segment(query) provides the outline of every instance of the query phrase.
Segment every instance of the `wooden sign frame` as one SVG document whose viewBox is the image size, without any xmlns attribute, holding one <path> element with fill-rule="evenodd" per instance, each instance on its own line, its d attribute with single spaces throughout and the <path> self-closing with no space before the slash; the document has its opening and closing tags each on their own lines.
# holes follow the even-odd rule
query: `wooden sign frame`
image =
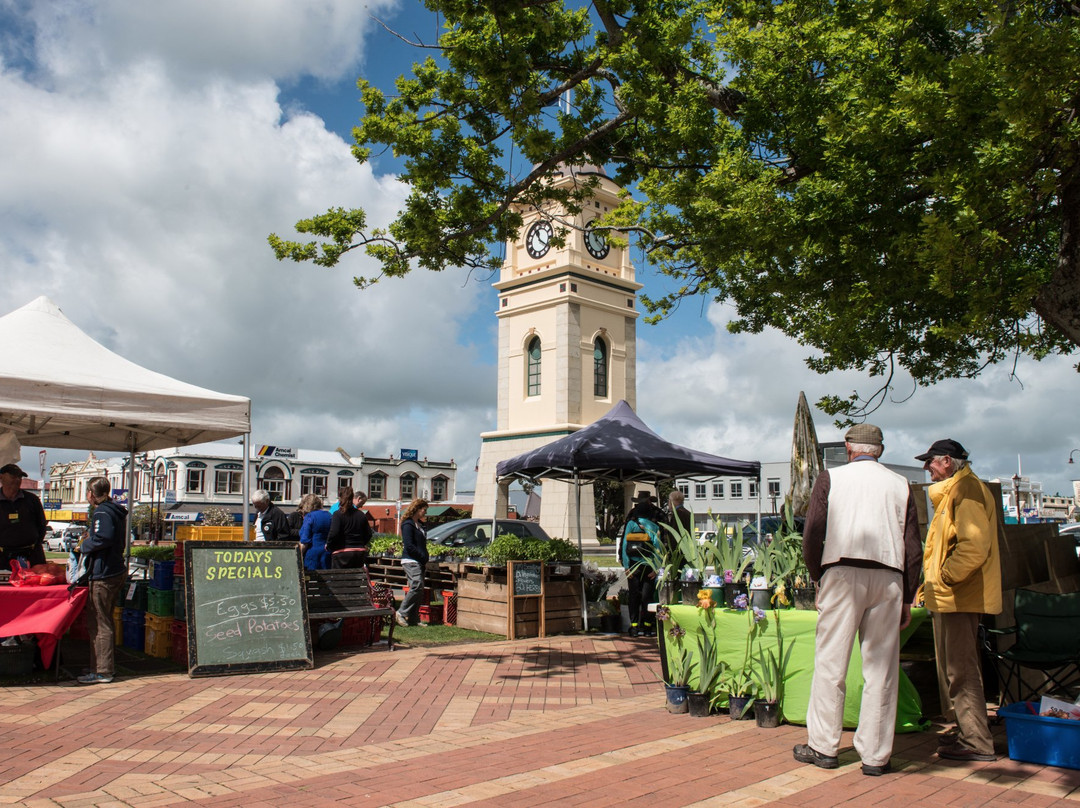
<svg viewBox="0 0 1080 808">
<path fill-rule="evenodd" d="M 217 542 L 187 541 L 184 547 L 185 592 L 187 601 L 189 677 L 306 669 L 314 668 L 314 662 L 304 581 L 304 570 L 300 546 L 294 542 Z"/>
<path fill-rule="evenodd" d="M 545 615 L 546 611 L 546 563 L 542 561 L 507 561 L 507 637 L 512 640 L 516 638 L 516 604 L 520 598 L 538 598 L 539 637 L 546 637 Z M 536 584 L 538 578 L 539 585 L 538 592 Z M 525 591 L 519 595 L 519 589 Z"/>
</svg>

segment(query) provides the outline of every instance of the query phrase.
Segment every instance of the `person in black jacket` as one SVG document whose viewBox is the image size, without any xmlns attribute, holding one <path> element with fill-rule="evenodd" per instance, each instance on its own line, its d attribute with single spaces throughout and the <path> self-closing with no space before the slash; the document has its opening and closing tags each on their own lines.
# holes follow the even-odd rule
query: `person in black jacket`
<svg viewBox="0 0 1080 808">
<path fill-rule="evenodd" d="M 21 480 L 28 475 L 14 463 L 0 467 L 0 568 L 10 571 L 11 559 L 24 558 L 29 566 L 46 562 L 43 544 L 46 527 L 46 519 L 40 499 L 32 493 L 21 489 Z"/>
<path fill-rule="evenodd" d="M 424 524 L 429 503 L 423 499 L 419 498 L 412 501 L 404 513 L 401 530 L 403 543 L 402 566 L 406 576 L 409 589 L 396 616 L 397 623 L 402 626 L 416 625 L 419 617 L 419 609 L 424 593 L 424 571 L 429 559 Z"/>
<path fill-rule="evenodd" d="M 251 501 L 257 512 L 256 518 L 255 541 L 285 541 L 289 539 L 291 534 L 287 515 L 272 502 L 267 491 L 260 489 L 253 494 Z"/>
<path fill-rule="evenodd" d="M 124 554 L 126 546 L 125 535 L 127 510 L 110 499 L 111 483 L 106 477 L 91 478 L 87 487 L 87 501 L 91 508 L 88 530 L 79 550 L 89 558 L 89 590 L 87 623 L 91 650 L 91 672 L 78 676 L 78 682 L 84 684 L 107 683 L 113 681 L 115 636 L 113 612 L 126 576 Z"/>
<path fill-rule="evenodd" d="M 332 515 L 325 548 L 331 553 L 331 568 L 353 568 L 366 566 L 369 554 L 369 546 L 373 534 L 367 514 L 355 506 L 353 489 L 347 486 L 339 490 L 339 507 Z"/>
</svg>

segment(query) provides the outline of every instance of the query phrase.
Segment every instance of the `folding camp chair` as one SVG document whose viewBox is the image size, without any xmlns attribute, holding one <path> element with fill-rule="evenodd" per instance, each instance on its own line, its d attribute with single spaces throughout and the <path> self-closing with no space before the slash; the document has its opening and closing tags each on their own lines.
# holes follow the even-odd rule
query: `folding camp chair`
<svg viewBox="0 0 1080 808">
<path fill-rule="evenodd" d="M 1014 603 L 1014 625 L 1003 629 L 988 629 L 988 634 L 1000 636 L 1015 635 L 1015 643 L 1004 651 L 988 648 L 990 655 L 997 661 L 1001 676 L 1001 704 L 1006 704 L 1015 683 L 1017 701 L 1036 699 L 1043 693 L 1061 693 L 1075 698 L 1073 691 L 1080 690 L 1080 593 L 1041 593 L 1026 589 L 1016 589 Z M 1041 671 L 1046 680 L 1036 688 L 1028 684 L 1022 676 L 1024 668 Z"/>
</svg>

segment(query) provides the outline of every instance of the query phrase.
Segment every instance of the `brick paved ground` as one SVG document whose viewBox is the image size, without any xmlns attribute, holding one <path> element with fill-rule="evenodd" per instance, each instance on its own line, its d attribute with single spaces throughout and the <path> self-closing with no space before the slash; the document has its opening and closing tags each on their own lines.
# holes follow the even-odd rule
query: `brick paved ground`
<svg viewBox="0 0 1080 808">
<path fill-rule="evenodd" d="M 751 722 L 667 714 L 657 679 L 658 655 L 648 641 L 613 637 L 558 638 L 387 652 L 379 649 L 319 656 L 315 670 L 194 680 L 179 674 L 138 676 L 91 688 L 64 683 L 4 688 L 0 695 L 0 804 L 34 806 L 260 806 L 620 806 L 891 806 L 1080 806 L 1080 772 L 1001 760 L 987 765 L 937 762 L 934 733 L 898 736 L 893 761 L 900 773 L 878 778 L 863 777 L 851 747 L 841 754 L 841 769 L 825 771 L 793 762 L 790 747 L 806 738 L 800 726 L 761 731 Z"/>
</svg>

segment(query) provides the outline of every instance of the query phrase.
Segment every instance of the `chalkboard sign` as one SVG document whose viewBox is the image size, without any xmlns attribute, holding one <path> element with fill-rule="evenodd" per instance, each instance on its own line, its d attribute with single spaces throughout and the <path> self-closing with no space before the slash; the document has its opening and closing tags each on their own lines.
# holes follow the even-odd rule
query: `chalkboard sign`
<svg viewBox="0 0 1080 808">
<path fill-rule="evenodd" d="M 313 668 L 313 657 L 303 580 L 303 567 L 299 545 L 294 542 L 188 542 L 184 546 L 185 582 L 187 599 L 189 675 L 194 676 Z"/>
<path fill-rule="evenodd" d="M 517 597 L 524 596 L 538 596 L 542 594 L 542 580 L 543 562 L 539 561 L 532 562 L 517 561 L 513 563 L 513 596 Z"/>
</svg>

